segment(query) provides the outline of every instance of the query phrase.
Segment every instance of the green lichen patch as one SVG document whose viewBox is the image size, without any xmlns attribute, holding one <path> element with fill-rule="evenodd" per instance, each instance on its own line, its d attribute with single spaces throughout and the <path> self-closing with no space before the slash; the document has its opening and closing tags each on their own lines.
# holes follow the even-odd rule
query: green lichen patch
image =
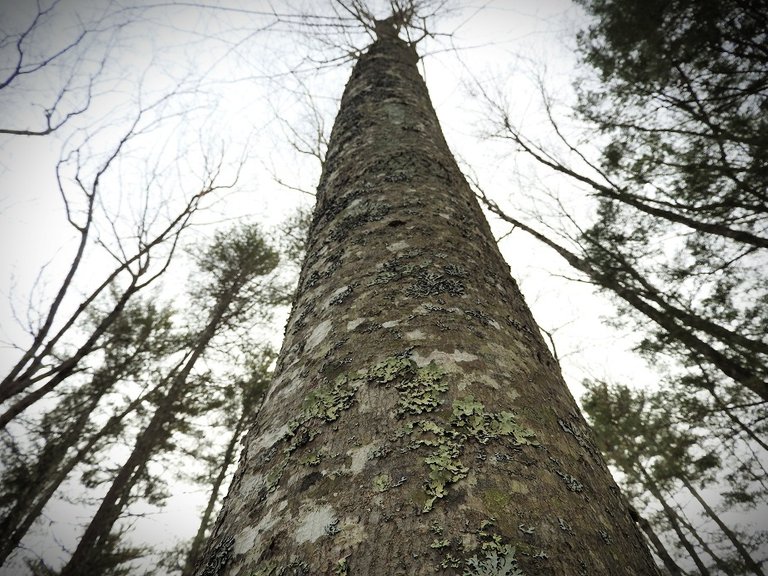
<svg viewBox="0 0 768 576">
<path fill-rule="evenodd" d="M 428 480 L 425 484 L 426 493 L 429 497 L 424 506 L 423 511 L 427 512 L 431 510 L 436 500 L 445 497 L 448 493 L 448 486 L 466 477 L 469 470 L 460 460 L 461 446 L 458 442 L 447 442 L 437 446 L 435 451 L 424 460 L 430 470 Z"/>
<path fill-rule="evenodd" d="M 322 454 L 318 453 L 310 453 L 305 457 L 300 460 L 299 459 L 299 463 L 303 465 L 312 467 L 313 466 L 318 466 L 320 463 L 322 458 Z"/>
<path fill-rule="evenodd" d="M 374 491 L 379 492 L 384 492 L 388 490 L 391 486 L 391 477 L 387 474 L 381 474 L 373 477 L 373 487 Z"/>
<path fill-rule="evenodd" d="M 470 548 L 466 538 L 436 538 L 429 546 L 439 554 L 441 568 L 458 570 L 462 576 L 524 576 L 518 564 L 516 557 L 517 548 L 505 541 L 500 535 L 495 532 L 495 519 L 491 518 L 482 522 L 479 529 L 472 531 L 476 544 Z"/>
<path fill-rule="evenodd" d="M 332 386 L 316 390 L 306 398 L 301 414 L 289 422 L 285 438 L 289 440 L 289 445 L 285 450 L 290 454 L 300 447 L 308 443 L 321 432 L 309 425 L 314 418 L 326 422 L 332 422 L 338 419 L 343 411 L 349 408 L 352 404 L 360 382 L 342 375 L 337 378 Z"/>
<path fill-rule="evenodd" d="M 458 428 L 466 430 L 466 434 L 482 444 L 486 444 L 489 440 L 509 435 L 517 445 L 536 445 L 534 432 L 521 426 L 516 422 L 514 414 L 504 411 L 496 413 L 486 413 L 483 405 L 475 400 L 473 396 L 469 395 L 463 399 L 459 399 L 453 402 L 453 424 Z"/>
<path fill-rule="evenodd" d="M 470 558 L 466 562 L 463 576 L 524 576 L 515 558 L 516 548 L 509 545 L 503 545 L 500 550 L 489 550 Z"/>
<path fill-rule="evenodd" d="M 446 392 L 448 388 L 443 379 L 444 371 L 433 362 L 426 366 L 418 367 L 411 359 L 400 357 L 392 357 L 374 366 L 368 373 L 368 382 L 384 385 L 391 385 L 398 391 L 398 402 L 396 410 L 396 416 L 401 417 L 405 415 L 417 415 L 432 411 L 439 407 L 441 403 L 440 396 Z"/>
<path fill-rule="evenodd" d="M 327 422 L 331 422 L 337 420 L 342 412 L 351 406 L 354 400 L 354 397 L 359 386 L 359 382 L 352 380 L 345 376 L 339 376 L 331 387 L 327 389 L 315 392 L 308 397 L 305 403 L 306 407 L 305 414 L 310 418 L 314 417 L 319 418 Z"/>
<path fill-rule="evenodd" d="M 411 447 L 427 446 L 433 450 L 424 460 L 429 469 L 429 476 L 424 485 L 428 497 L 423 507 L 423 512 L 429 512 L 437 500 L 446 496 L 451 485 L 466 477 L 469 469 L 461 460 L 464 448 L 468 442 L 475 441 L 481 444 L 486 444 L 491 440 L 507 437 L 516 445 L 536 445 L 534 431 L 518 425 L 512 412 L 486 412 L 485 407 L 471 395 L 455 400 L 452 405 L 452 411 L 447 422 L 436 419 L 425 419 L 411 422 L 405 426 L 405 433 L 412 437 Z"/>
<path fill-rule="evenodd" d="M 349 567 L 346 557 L 339 560 L 334 568 L 334 572 L 333 572 L 335 576 L 347 576 L 349 573 Z"/>
<path fill-rule="evenodd" d="M 410 375 L 413 370 L 413 363 L 407 358 L 399 356 L 393 356 L 377 364 L 368 370 L 367 375 L 368 382 L 379 384 L 387 384 L 399 377 L 404 377 Z"/>
<path fill-rule="evenodd" d="M 503 540 L 501 536 L 495 532 L 495 519 L 491 518 L 482 522 L 479 528 L 475 533 L 479 543 L 479 550 L 465 561 L 463 576 L 523 576 L 515 557 L 516 548 Z"/>
</svg>

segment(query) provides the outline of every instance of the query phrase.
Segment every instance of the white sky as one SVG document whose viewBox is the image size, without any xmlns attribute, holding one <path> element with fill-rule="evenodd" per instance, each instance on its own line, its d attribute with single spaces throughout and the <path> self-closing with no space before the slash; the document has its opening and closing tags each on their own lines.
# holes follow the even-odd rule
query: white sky
<svg viewBox="0 0 768 576">
<path fill-rule="evenodd" d="M 300 59 L 307 54 L 322 58 L 318 41 L 289 34 L 282 25 L 268 31 L 255 31 L 261 19 L 240 13 L 176 7 L 124 12 L 142 20 L 123 27 L 110 49 L 92 109 L 50 138 L 0 137 L 0 341 L 24 342 L 11 306 L 23 314 L 31 291 L 33 303 L 45 302 L 73 251 L 73 235 L 65 223 L 62 203 L 55 186 L 54 168 L 61 151 L 83 138 L 83 130 L 96 126 L 94 155 L 108 149 L 133 111 L 139 94 L 145 103 L 153 101 L 178 80 L 199 91 L 169 103 L 166 112 L 186 111 L 136 143 L 103 188 L 105 209 L 127 219 L 141 204 L 145 167 L 157 162 L 160 179 L 150 202 L 154 207 L 172 206 L 193 189 L 203 153 L 225 150 L 232 167 L 243 155 L 247 158 L 237 187 L 200 216 L 193 237 L 209 236 L 219 224 L 238 218 L 254 219 L 273 226 L 312 198 L 278 185 L 273 178 L 306 190 L 313 189 L 319 176 L 319 163 L 313 157 L 296 153 L 288 144 L 290 129 L 274 115 L 279 114 L 297 131 L 311 130 L 305 92 L 309 91 L 323 114 L 327 134 L 352 64 L 315 73 L 291 74 L 291 68 L 312 69 Z M 565 183 L 535 169 L 511 147 L 484 139 L 483 103 L 470 95 L 477 80 L 489 91 L 504 90 L 514 120 L 534 135 L 544 123 L 535 75 L 542 76 L 549 91 L 566 104 L 570 98 L 575 62 L 572 50 L 576 31 L 585 19 L 577 7 L 567 0 L 492 0 L 488 2 L 453 2 L 463 9 L 438 23 L 439 31 L 456 30 L 452 52 L 446 39 L 425 42 L 423 70 L 441 123 L 452 150 L 464 165 L 470 166 L 491 197 L 514 212 L 533 208 L 531 196 L 542 181 L 574 204 L 582 216 L 592 208 Z M 574 275 L 557 256 L 519 231 L 501 241 L 501 247 L 540 325 L 553 333 L 566 379 L 577 398 L 582 392 L 579 382 L 586 377 L 606 377 L 618 382 L 653 385 L 658 378 L 630 350 L 637 336 L 615 331 L 602 321 L 612 315 L 612 307 L 587 286 L 561 278 Z M 176 510 L 136 521 L 136 539 L 152 543 L 190 537 L 196 528 L 201 494 L 171 500 L 168 508 Z M 56 77 L 40 77 L 9 96 L 0 90 L 0 123 L 21 126 L 39 121 L 39 110 L 32 106 L 39 93 L 56 84 Z M 77 20 L 104 8 L 105 2 L 62 0 L 58 12 L 62 15 L 39 40 L 39 48 L 50 42 L 65 42 L 77 29 Z M 0 0 L 0 30 L 9 31 L 35 3 Z M 77 282 L 82 289 L 100 279 L 107 261 L 103 257 L 94 257 Z M 84 67 L 92 71 L 111 34 L 94 35 Z M 72 542 L 70 525 L 54 526 L 53 538 L 67 547 Z M 80 510 L 61 502 L 48 515 L 73 519 Z M 14 350 L 0 344 L 0 372 L 16 358 Z M 185 271 L 176 269 L 166 292 L 184 288 Z M 267 2 L 241 2 L 251 10 L 269 7 Z M 508 226 L 491 222 L 498 237 L 508 231 Z M 324 7 L 325 1 L 304 2 L 312 10 Z M 49 264 L 35 291 L 35 279 L 44 264 Z M 50 546 L 45 557 L 66 557 Z M 291 11 L 282 1 L 271 3 L 279 11 Z M 275 324 L 273 337 L 279 340 L 284 326 Z M 124 3 L 129 6 L 149 4 L 150 0 Z M 237 6 L 235 0 L 220 6 Z"/>
</svg>

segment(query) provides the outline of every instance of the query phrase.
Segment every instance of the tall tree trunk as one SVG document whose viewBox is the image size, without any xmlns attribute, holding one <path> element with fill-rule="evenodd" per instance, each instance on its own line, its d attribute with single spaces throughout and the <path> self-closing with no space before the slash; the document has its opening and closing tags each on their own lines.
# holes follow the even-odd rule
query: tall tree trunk
<svg viewBox="0 0 768 576">
<path fill-rule="evenodd" d="M 744 423 L 734 411 L 729 408 L 728 403 L 724 401 L 716 392 L 714 386 L 706 388 L 706 389 L 713 398 L 717 408 L 724 413 L 735 426 L 746 434 L 750 439 L 756 443 L 763 449 L 768 451 L 768 444 L 754 432 L 751 426 Z"/>
<path fill-rule="evenodd" d="M 197 574 L 356 574 L 360 575 L 483 574 L 577 574 L 657 575 L 654 561 L 619 492 L 497 248 L 480 209 L 448 149 L 418 70 L 416 52 L 382 23 L 377 40 L 354 66 L 331 137 L 297 294 L 274 378 L 254 429 L 248 434 L 240 465 Z"/>
<path fill-rule="evenodd" d="M 717 553 L 712 548 L 706 540 L 702 536 L 699 530 L 696 529 L 686 517 L 685 512 L 680 504 L 677 504 L 675 513 L 678 521 L 681 526 L 686 529 L 699 545 L 702 551 L 714 561 L 722 576 L 735 576 L 732 566 Z"/>
<path fill-rule="evenodd" d="M 38 454 L 35 460 L 27 469 L 26 481 L 14 495 L 13 505 L 0 517 L 0 565 L 18 544 L 41 511 L 45 504 L 64 478 L 60 478 L 62 468 L 61 464 L 66 460 L 69 450 L 81 440 L 91 418 L 91 414 L 106 391 L 107 386 L 93 386 L 95 382 L 103 376 L 97 373 L 90 385 L 93 389 L 73 421 L 63 430 L 47 441 Z"/>
<path fill-rule="evenodd" d="M 732 544 L 745 563 L 745 566 L 755 574 L 759 576 L 765 576 L 765 573 L 753 558 L 743 544 L 732 530 L 724 523 L 720 517 L 711 507 L 685 476 L 681 476 L 680 479 L 683 484 L 699 503 L 707 514 L 715 523 Z"/>
<path fill-rule="evenodd" d="M 76 549 L 69 561 L 61 571 L 60 576 L 75 576 L 85 574 L 99 574 L 102 568 L 99 564 L 101 545 L 106 542 L 127 501 L 127 495 L 133 487 L 140 471 L 144 468 L 158 445 L 166 439 L 168 427 L 174 416 L 173 409 L 178 402 L 181 391 L 181 386 L 171 386 L 146 428 L 139 434 L 130 455 L 117 474 L 80 540 Z"/>
</svg>

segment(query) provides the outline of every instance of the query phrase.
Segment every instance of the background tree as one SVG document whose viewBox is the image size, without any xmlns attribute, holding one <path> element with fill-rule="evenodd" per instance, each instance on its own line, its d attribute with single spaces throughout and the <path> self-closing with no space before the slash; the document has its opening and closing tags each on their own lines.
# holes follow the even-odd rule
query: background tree
<svg viewBox="0 0 768 576">
<path fill-rule="evenodd" d="M 608 385 L 602 382 L 588 383 L 588 393 L 584 398 L 584 407 L 596 432 L 601 449 L 608 459 L 622 474 L 624 484 L 629 486 L 637 502 L 643 492 L 650 492 L 662 512 L 662 517 L 675 533 L 679 545 L 685 549 L 702 574 L 714 573 L 719 570 L 727 574 L 763 574 L 760 560 L 754 557 L 765 534 L 754 534 L 750 537 L 731 528 L 712 507 L 696 485 L 711 488 L 717 478 L 717 470 L 721 465 L 718 446 L 707 439 L 706 430 L 678 421 L 668 397 L 661 393 L 634 392 L 626 387 Z M 685 490 L 698 502 L 706 524 L 715 524 L 720 534 L 709 541 L 705 533 L 692 527 L 675 509 L 675 497 L 666 497 L 667 493 L 678 494 Z M 700 551 L 685 534 L 684 527 L 691 533 L 691 537 L 700 542 L 701 548 L 713 558 L 715 566 L 707 566 Z M 728 544 L 731 561 L 727 562 L 710 551 L 724 542 Z"/>
<path fill-rule="evenodd" d="M 630 318 L 648 318 L 655 324 L 638 348 L 651 356 L 667 355 L 692 368 L 685 380 L 694 387 L 699 366 L 705 367 L 710 385 L 714 379 L 724 395 L 738 383 L 764 401 L 768 399 L 765 289 L 756 270 L 764 263 L 766 243 L 765 188 L 766 139 L 761 129 L 768 90 L 768 71 L 762 48 L 764 14 L 748 3 L 644 3 L 628 0 L 582 2 L 595 20 L 579 37 L 580 57 L 595 74 L 582 78 L 577 86 L 578 104 L 575 110 L 593 142 L 603 145 L 599 158 L 590 159 L 592 151 L 573 143 L 556 118 L 551 100 L 545 102 L 552 129 L 561 146 L 548 148 L 520 132 L 500 102 L 491 103 L 498 115 L 497 136 L 510 140 L 539 163 L 570 178 L 596 201 L 593 222 L 579 222 L 570 214 L 560 212 L 566 225 L 556 229 L 560 236 L 548 236 L 485 197 L 491 210 L 553 248 L 595 285 L 616 295 Z M 554 210 L 568 210 L 562 204 Z"/>
<path fill-rule="evenodd" d="M 180 568 L 182 576 L 190 576 L 199 560 L 222 499 L 224 494 L 225 482 L 230 476 L 238 454 L 237 449 L 245 434 L 256 421 L 261 403 L 271 378 L 271 369 L 275 355 L 271 350 L 261 350 L 255 347 L 245 352 L 244 374 L 236 378 L 232 374 L 227 377 L 222 391 L 224 398 L 222 404 L 218 409 L 222 415 L 223 428 L 230 436 L 222 452 L 214 453 L 208 462 L 209 470 L 199 481 L 209 488 L 209 496 L 202 512 L 198 529 L 189 545 Z"/>
<path fill-rule="evenodd" d="M 146 375 L 147 367 L 161 362 L 162 358 L 177 348 L 178 340 L 173 330 L 170 310 L 158 308 L 152 301 L 138 301 L 128 305 L 109 328 L 99 344 L 99 349 L 103 351 L 102 359 L 94 368 L 90 377 L 80 385 L 72 385 L 58 404 L 43 415 L 40 421 L 24 432 L 24 449 L 19 448 L 18 441 L 6 433 L 4 437 L 6 452 L 15 452 L 14 458 L 8 461 L 2 473 L 2 507 L 0 559 L 4 561 L 39 517 L 49 500 L 73 470 L 109 439 L 115 440 L 121 429 L 120 421 L 139 406 L 133 401 L 108 418 L 105 425 L 93 421 L 93 416 L 106 397 L 117 397 L 120 391 L 119 383 L 141 381 Z"/>
<path fill-rule="evenodd" d="M 720 504 L 734 511 L 759 506 L 765 499 L 765 428 L 762 416 L 768 392 L 765 269 L 766 227 L 766 144 L 763 113 L 768 97 L 764 37 L 765 11 L 750 2 L 698 3 L 609 0 L 581 2 L 593 20 L 578 36 L 579 57 L 584 66 L 575 87 L 577 101 L 569 120 L 553 98 L 542 92 L 551 138 L 526 134 L 500 99 L 483 94 L 495 113 L 494 134 L 515 144 L 534 163 L 565 177 L 593 201 L 593 211 L 574 210 L 566 195 L 554 189 L 544 196 L 546 208 L 527 215 L 478 190 L 489 210 L 558 253 L 579 273 L 577 277 L 614 296 L 618 306 L 617 323 L 642 335 L 636 348 L 658 367 L 678 421 L 707 428 L 729 461 L 716 476 L 725 483 Z M 670 528 L 685 521 L 666 516 Z"/>
<path fill-rule="evenodd" d="M 172 445 L 172 436 L 185 422 L 186 417 L 205 409 L 205 402 L 190 402 L 190 396 L 209 384 L 208 378 L 193 376 L 193 371 L 215 338 L 221 331 L 246 321 L 252 312 L 260 310 L 259 304 L 267 304 L 271 295 L 266 277 L 274 270 L 278 261 L 277 253 L 267 245 L 257 226 L 245 226 L 228 232 L 219 232 L 197 260 L 197 266 L 203 277 L 196 280 L 196 292 L 192 298 L 206 303 L 201 308 L 209 311 L 207 319 L 190 339 L 180 362 L 169 371 L 162 384 L 162 390 L 151 418 L 135 439 L 132 451 L 115 476 L 69 561 L 61 571 L 61 575 L 97 572 L 104 569 L 103 546 L 130 497 L 130 493 L 147 470 L 148 462 L 161 450 L 168 450 Z"/>
</svg>

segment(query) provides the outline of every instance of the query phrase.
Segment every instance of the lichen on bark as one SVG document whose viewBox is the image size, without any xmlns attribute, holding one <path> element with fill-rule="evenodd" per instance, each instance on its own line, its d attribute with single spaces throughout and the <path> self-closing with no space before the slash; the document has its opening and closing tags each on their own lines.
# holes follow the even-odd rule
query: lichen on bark
<svg viewBox="0 0 768 576">
<path fill-rule="evenodd" d="M 354 67 L 331 135 L 297 293 L 274 378 L 255 427 L 247 436 L 241 461 L 208 547 L 207 560 L 222 574 L 313 574 L 388 575 L 457 574 L 656 575 L 653 561 L 528 310 L 473 195 L 449 151 L 416 64 L 416 49 L 388 32 L 371 45 Z M 226 562 L 216 561 L 228 549 Z"/>
</svg>

